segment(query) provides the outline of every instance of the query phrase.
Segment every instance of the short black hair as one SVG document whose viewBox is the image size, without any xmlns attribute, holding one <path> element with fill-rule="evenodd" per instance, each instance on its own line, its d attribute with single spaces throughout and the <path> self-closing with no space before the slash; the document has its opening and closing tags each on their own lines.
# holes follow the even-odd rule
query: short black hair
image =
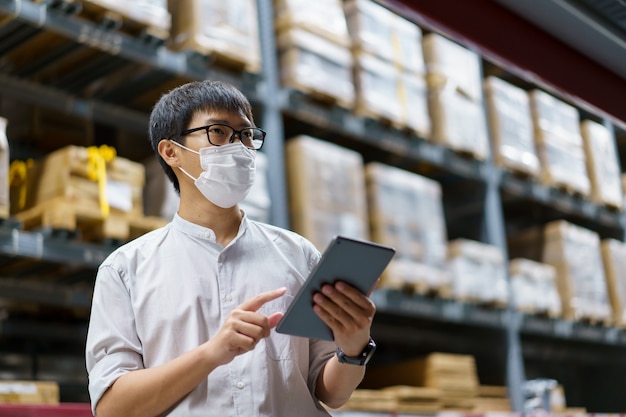
<svg viewBox="0 0 626 417">
<path fill-rule="evenodd" d="M 204 111 L 210 112 L 217 111 L 237 112 L 245 116 L 254 124 L 251 105 L 249 101 L 243 93 L 231 84 L 222 81 L 206 80 L 187 83 L 175 88 L 163 95 L 155 105 L 150 115 L 149 128 L 150 142 L 158 160 L 168 177 L 172 182 L 176 191 L 180 192 L 178 181 L 171 167 L 167 165 L 158 152 L 158 145 L 161 140 L 170 138 L 184 144 L 184 137 L 179 137 L 180 133 L 187 128 L 191 120 L 197 112 Z"/>
</svg>

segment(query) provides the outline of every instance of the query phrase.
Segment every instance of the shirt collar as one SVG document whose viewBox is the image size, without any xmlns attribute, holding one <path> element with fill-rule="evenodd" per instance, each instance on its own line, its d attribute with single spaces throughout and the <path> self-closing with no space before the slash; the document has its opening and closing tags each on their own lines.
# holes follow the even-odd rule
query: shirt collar
<svg viewBox="0 0 626 417">
<path fill-rule="evenodd" d="M 202 239 L 208 240 L 212 242 L 216 241 L 215 233 L 212 229 L 196 224 L 184 219 L 176 213 L 175 214 L 172 221 L 174 228 L 188 235 Z M 248 217 L 242 209 L 242 219 L 235 239 L 238 239 L 244 233 L 248 226 Z"/>
</svg>

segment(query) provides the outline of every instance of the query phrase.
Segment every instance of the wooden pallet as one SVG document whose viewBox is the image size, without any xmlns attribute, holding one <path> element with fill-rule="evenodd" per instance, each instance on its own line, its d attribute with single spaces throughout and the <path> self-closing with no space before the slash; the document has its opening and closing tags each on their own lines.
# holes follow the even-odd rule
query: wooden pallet
<svg viewBox="0 0 626 417">
<path fill-rule="evenodd" d="M 539 308 L 536 306 L 525 305 L 527 306 L 517 306 L 516 309 L 521 312 L 525 314 L 544 318 L 555 319 L 560 318 L 561 314 L 552 310 L 545 309 Z"/>
<path fill-rule="evenodd" d="M 452 296 L 452 288 L 448 285 L 434 286 L 425 282 L 410 282 L 390 279 L 386 279 L 381 282 L 380 287 L 383 288 L 387 288 L 397 290 L 409 294 L 415 294 L 428 297 L 450 299 Z"/>
<path fill-rule="evenodd" d="M 89 241 L 112 240 L 127 241 L 129 236 L 129 221 L 126 215 L 112 213 L 106 218 L 98 211 L 62 197 L 60 197 L 39 204 L 27 210 L 14 214 L 15 218 L 22 223 L 24 230 L 49 229 L 62 230 L 79 233 L 82 240 Z"/>
<path fill-rule="evenodd" d="M 598 317 L 586 315 L 585 316 L 575 317 L 575 321 L 585 324 L 592 325 L 592 326 L 611 327 L 613 326 L 613 321 L 612 317 Z"/>
<path fill-rule="evenodd" d="M 284 86 L 300 91 L 313 101 L 321 104 L 330 108 L 337 106 L 342 108 L 351 110 L 353 108 L 354 102 L 351 100 L 341 97 L 329 94 L 328 92 L 318 89 L 313 86 L 302 83 L 295 79 L 289 79 L 284 82 Z"/>
<path fill-rule="evenodd" d="M 102 1 L 86 0 L 39 0 L 38 3 L 46 3 L 50 9 L 61 10 L 66 13 L 75 15 L 90 22 L 107 31 L 123 33 L 135 38 L 139 38 L 153 42 L 156 44 L 162 44 L 169 38 L 170 34 L 169 25 L 162 24 L 139 19 L 129 15 L 124 10 L 120 10 L 107 7 Z"/>
</svg>

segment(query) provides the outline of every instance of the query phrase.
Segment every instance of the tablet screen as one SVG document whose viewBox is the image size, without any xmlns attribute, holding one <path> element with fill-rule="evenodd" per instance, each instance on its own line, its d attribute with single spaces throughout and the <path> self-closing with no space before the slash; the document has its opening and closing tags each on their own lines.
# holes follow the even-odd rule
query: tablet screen
<svg viewBox="0 0 626 417">
<path fill-rule="evenodd" d="M 323 284 L 332 284 L 337 281 L 341 280 L 357 288 L 365 294 L 369 293 L 373 286 L 395 254 L 395 249 L 390 247 L 367 241 L 340 236 L 335 236 L 324 252 L 320 260 L 296 295 L 276 328 L 276 332 L 298 336 L 328 340 L 334 340 L 331 330 L 317 315 L 313 310 L 313 295 L 320 290 Z"/>
</svg>

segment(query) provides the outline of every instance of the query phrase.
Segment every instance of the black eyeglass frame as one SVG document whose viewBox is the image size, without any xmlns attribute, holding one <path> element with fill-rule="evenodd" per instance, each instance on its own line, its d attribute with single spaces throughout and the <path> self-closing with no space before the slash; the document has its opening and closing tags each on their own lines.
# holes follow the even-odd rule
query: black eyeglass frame
<svg viewBox="0 0 626 417">
<path fill-rule="evenodd" d="M 261 145 L 257 148 L 252 148 L 248 147 L 249 149 L 258 150 L 262 148 L 267 133 L 260 128 L 256 127 L 249 127 L 239 130 L 234 129 L 233 127 L 222 123 L 216 123 L 182 131 L 178 136 L 181 137 L 186 136 L 196 131 L 205 130 L 206 135 L 207 139 L 211 145 L 216 146 L 223 146 L 218 144 L 214 144 L 210 139 L 209 128 L 216 126 L 222 126 L 230 128 L 234 132 L 231 136 L 228 141 L 228 143 L 233 143 L 235 139 L 235 135 L 237 135 L 241 141 L 241 137 L 242 132 L 249 129 L 253 129 L 262 132 Z"/>
</svg>

